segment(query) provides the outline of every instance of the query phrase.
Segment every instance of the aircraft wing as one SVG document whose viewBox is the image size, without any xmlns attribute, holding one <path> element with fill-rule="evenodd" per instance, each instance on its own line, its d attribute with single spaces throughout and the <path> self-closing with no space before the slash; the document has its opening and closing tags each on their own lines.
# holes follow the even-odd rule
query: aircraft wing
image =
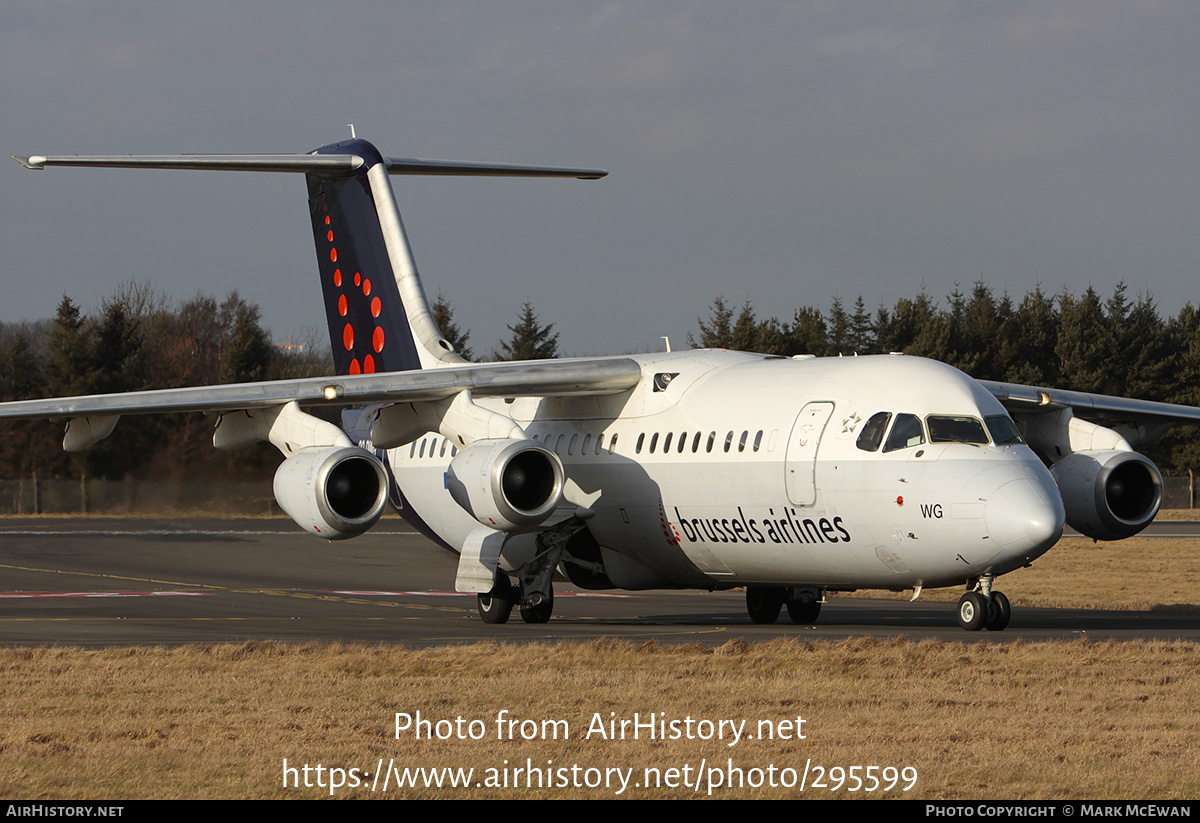
<svg viewBox="0 0 1200 823">
<path fill-rule="evenodd" d="M 0 403 L 0 418 L 52 418 L 173 412 L 218 412 L 244 409 L 271 408 L 295 401 L 299 406 L 340 405 L 387 402 L 404 403 L 445 399 L 469 389 L 475 397 L 603 395 L 619 393 L 636 385 L 641 377 L 641 368 L 632 359 L 617 357 L 477 364 L 422 370 L 156 390 Z"/>
<path fill-rule="evenodd" d="M 1014 417 L 1026 417 L 1070 409 L 1074 416 L 1120 429 L 1136 447 L 1150 444 L 1175 424 L 1200 424 L 1200 408 L 1183 405 L 1059 389 L 981 380 L 980 384 L 994 395 Z"/>
</svg>

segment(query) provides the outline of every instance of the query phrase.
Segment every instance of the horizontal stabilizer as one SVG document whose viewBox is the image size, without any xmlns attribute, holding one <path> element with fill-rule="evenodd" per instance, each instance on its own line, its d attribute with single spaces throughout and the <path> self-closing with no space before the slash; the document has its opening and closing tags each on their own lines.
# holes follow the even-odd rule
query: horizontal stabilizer
<svg viewBox="0 0 1200 823">
<path fill-rule="evenodd" d="M 149 155 L 87 156 L 83 155 L 14 157 L 21 165 L 31 169 L 41 169 L 47 166 L 73 166 L 88 167 L 205 170 L 230 170 L 272 172 L 330 173 L 349 173 L 362 166 L 365 161 L 353 154 L 329 155 L 259 154 L 231 155 Z"/>
<path fill-rule="evenodd" d="M 13 156 L 25 168 L 40 169 L 50 166 L 200 170 L 217 170 L 314 173 L 330 175 L 349 174 L 362 167 L 367 160 L 354 153 L 332 154 L 157 155 L 140 156 L 132 155 L 102 156 L 71 155 L 63 156 Z M 585 179 L 598 179 L 608 175 L 605 170 L 408 158 L 384 158 L 389 175 L 512 177 L 551 177 Z"/>
<path fill-rule="evenodd" d="M 499 177 L 566 177 L 580 179 L 599 179 L 607 176 L 607 170 L 467 162 L 447 160 L 433 160 L 413 158 L 384 158 L 390 175 L 490 176 Z"/>
</svg>

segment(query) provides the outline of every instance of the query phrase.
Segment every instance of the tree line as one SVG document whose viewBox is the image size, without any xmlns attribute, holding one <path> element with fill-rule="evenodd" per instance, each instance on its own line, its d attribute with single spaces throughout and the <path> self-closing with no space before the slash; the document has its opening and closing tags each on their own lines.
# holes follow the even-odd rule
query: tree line
<svg viewBox="0 0 1200 823">
<path fill-rule="evenodd" d="M 0 401 L 316 376 L 332 371 L 328 348 L 313 345 L 273 346 L 268 332 L 261 325 L 259 308 L 232 292 L 222 300 L 201 293 L 175 305 L 143 284 L 127 284 L 105 299 L 96 313 L 86 315 L 70 296 L 63 296 L 54 319 L 36 323 L 0 324 Z M 197 479 L 228 474 L 233 469 L 269 476 L 277 461 L 266 446 L 233 453 L 218 452 L 211 445 L 212 421 L 199 414 L 132 415 L 121 419 L 112 435 L 84 452 L 67 455 L 61 447 L 64 422 L 35 420 L 6 422 L 0 445 L 0 478 L 120 478 L 130 475 L 163 479 Z"/>
</svg>

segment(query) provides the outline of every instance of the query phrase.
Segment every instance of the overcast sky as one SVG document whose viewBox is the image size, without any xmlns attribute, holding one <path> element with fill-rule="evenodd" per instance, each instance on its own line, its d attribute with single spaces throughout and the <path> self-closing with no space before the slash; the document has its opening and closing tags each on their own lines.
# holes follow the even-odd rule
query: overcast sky
<svg viewBox="0 0 1200 823">
<path fill-rule="evenodd" d="M 1093 286 L 1105 296 L 1123 279 L 1132 294 L 1150 292 L 1165 316 L 1200 298 L 1200 6 L 1190 1 L 916 2 L 211 2 L 7 2 L 0 5 L 0 136 L 5 154 L 243 152 L 302 152 L 348 136 L 348 122 L 386 155 L 604 167 L 605 181 L 392 178 L 426 289 L 446 294 L 477 353 L 489 352 L 526 299 L 561 332 L 560 349 L 569 355 L 654 350 L 663 334 L 678 348 L 718 294 L 788 320 L 794 308 L 862 297 L 871 308 L 926 290 L 938 299 L 979 279 L 1018 298 L 1039 283 L 1048 292 Z M 7 206 L 1 239 L 6 269 L 0 321 L 51 317 L 64 292 L 91 311 L 123 281 L 143 280 L 175 299 L 237 291 L 258 304 L 275 337 L 325 331 L 303 179 L 293 175 L 54 169 L 33 173 L 10 161 L 0 165 Z"/>
</svg>

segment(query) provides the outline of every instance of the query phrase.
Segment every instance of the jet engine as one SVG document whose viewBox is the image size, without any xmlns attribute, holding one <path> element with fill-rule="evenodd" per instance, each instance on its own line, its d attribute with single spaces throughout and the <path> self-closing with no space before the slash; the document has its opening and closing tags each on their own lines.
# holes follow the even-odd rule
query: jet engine
<svg viewBox="0 0 1200 823">
<path fill-rule="evenodd" d="M 361 534 L 373 526 L 381 516 L 387 501 L 387 478 L 383 465 L 375 456 L 360 448 L 352 447 L 305 448 L 282 462 L 274 477 L 274 494 L 279 505 L 296 523 L 309 532 L 328 539 L 345 539 Z"/>
<path fill-rule="evenodd" d="M 503 531 L 521 531 L 539 525 L 553 512 L 562 498 L 565 476 L 561 461 L 553 452 L 534 440 L 507 439 L 503 440 L 480 440 L 459 452 L 451 461 L 447 475 L 447 487 L 454 501 L 484 525 Z"/>
<path fill-rule="evenodd" d="M 1104 540 L 1124 539 L 1138 533 L 1154 519 L 1161 505 L 1163 490 L 1162 476 L 1154 463 L 1141 454 L 1130 451 L 1086 451 L 1071 453 L 1053 465 L 1051 472 L 1061 493 L 1068 524 L 1086 536 Z"/>
</svg>

